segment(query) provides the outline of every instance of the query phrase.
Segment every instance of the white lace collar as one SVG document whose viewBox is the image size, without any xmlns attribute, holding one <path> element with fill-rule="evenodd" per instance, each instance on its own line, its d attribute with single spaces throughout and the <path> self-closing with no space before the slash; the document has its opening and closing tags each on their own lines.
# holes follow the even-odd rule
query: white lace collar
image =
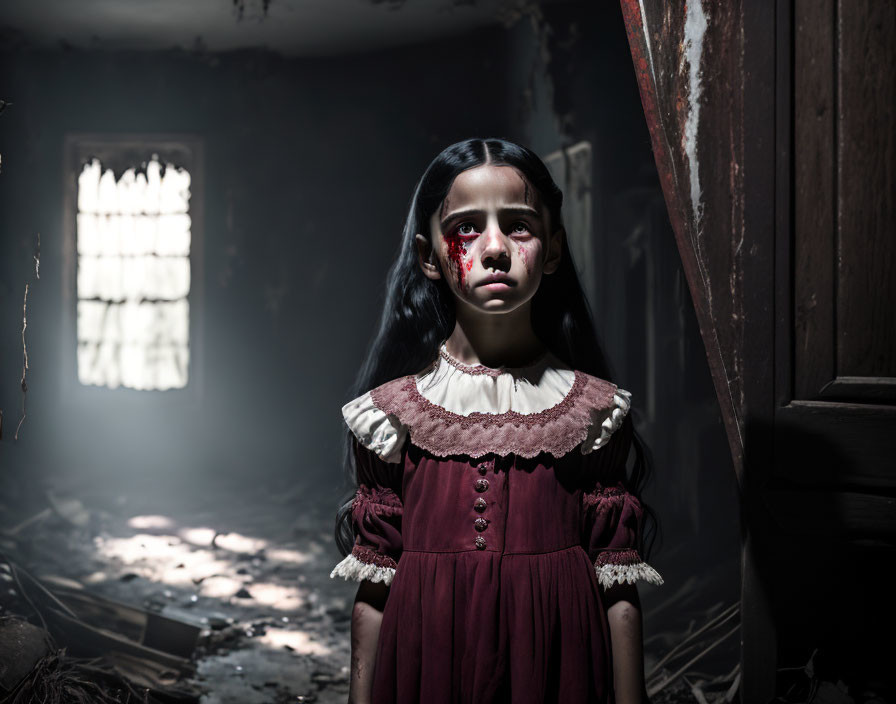
<svg viewBox="0 0 896 704">
<path fill-rule="evenodd" d="M 438 358 L 423 371 L 390 381 L 345 404 L 342 410 L 346 424 L 361 444 L 388 462 L 398 462 L 408 435 L 414 444 L 438 456 L 465 455 L 479 457 L 489 453 L 518 455 L 530 458 L 544 451 L 559 457 L 578 446 L 585 455 L 603 446 L 621 425 L 630 407 L 630 393 L 610 382 L 569 368 L 550 352 L 526 367 L 489 368 L 483 365 L 466 365 L 448 355 L 443 345 Z"/>
<path fill-rule="evenodd" d="M 444 342 L 435 363 L 416 377 L 416 386 L 421 395 L 432 403 L 458 415 L 468 416 L 472 413 L 502 414 L 511 411 L 522 414 L 536 413 L 555 406 L 565 398 L 572 388 L 575 377 L 575 373 L 549 352 L 527 366 L 491 368 L 480 364 L 472 365 L 464 364 L 449 354 Z"/>
</svg>

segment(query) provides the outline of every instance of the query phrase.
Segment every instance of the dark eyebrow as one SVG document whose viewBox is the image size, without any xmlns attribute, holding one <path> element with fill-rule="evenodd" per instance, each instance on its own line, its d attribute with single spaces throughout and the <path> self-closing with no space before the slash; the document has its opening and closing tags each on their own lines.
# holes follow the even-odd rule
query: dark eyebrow
<svg viewBox="0 0 896 704">
<path fill-rule="evenodd" d="M 440 223 L 441 230 L 444 230 L 447 224 L 451 221 L 457 219 L 481 214 L 483 211 L 476 209 L 469 209 L 454 212 L 445 217 Z M 539 217 L 539 212 L 534 208 L 527 206 L 508 206 L 510 207 L 501 208 L 500 213 L 517 213 L 527 215 L 534 217 Z"/>
</svg>

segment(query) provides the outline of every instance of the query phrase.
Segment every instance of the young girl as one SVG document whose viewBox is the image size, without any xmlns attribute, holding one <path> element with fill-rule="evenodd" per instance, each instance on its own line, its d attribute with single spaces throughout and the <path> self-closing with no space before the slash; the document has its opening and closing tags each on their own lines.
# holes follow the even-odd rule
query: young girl
<svg viewBox="0 0 896 704">
<path fill-rule="evenodd" d="M 663 582 L 641 556 L 643 509 L 635 493 L 646 469 L 646 458 L 629 416 L 630 393 L 612 384 L 570 256 L 561 219 L 562 195 L 542 162 L 528 149 L 500 139 L 472 139 L 449 146 L 431 163 L 414 191 L 399 255 L 388 276 L 388 292 L 380 327 L 358 379 L 357 397 L 342 407 L 359 489 L 337 518 L 337 541 L 345 557 L 330 574 L 361 582 L 353 610 L 350 702 L 523 704 L 645 701 L 640 609 L 635 581 Z M 633 445 L 634 467 L 628 474 L 625 463 Z"/>
</svg>

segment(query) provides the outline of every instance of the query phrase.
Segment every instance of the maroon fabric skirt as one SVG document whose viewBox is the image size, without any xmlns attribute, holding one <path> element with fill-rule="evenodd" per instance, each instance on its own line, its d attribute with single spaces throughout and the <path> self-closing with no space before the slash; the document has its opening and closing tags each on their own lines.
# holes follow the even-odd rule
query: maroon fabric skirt
<svg viewBox="0 0 896 704">
<path fill-rule="evenodd" d="M 384 611 L 378 643 L 373 690 L 373 704 L 537 704 L 552 703 L 575 704 L 612 702 L 611 668 L 607 622 L 594 569 L 584 549 L 578 545 L 542 553 L 508 553 L 473 551 L 447 552 L 404 551 L 400 559 Z"/>
</svg>

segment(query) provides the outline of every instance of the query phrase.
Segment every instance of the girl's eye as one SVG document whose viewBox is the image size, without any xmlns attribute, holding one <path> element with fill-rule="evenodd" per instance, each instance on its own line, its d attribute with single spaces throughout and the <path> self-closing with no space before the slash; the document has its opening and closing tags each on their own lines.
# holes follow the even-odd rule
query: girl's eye
<svg viewBox="0 0 896 704">
<path fill-rule="evenodd" d="M 476 234 L 475 227 L 473 223 L 461 223 L 456 229 L 457 234 L 464 236 L 468 236 Z"/>
<path fill-rule="evenodd" d="M 527 224 L 521 221 L 514 224 L 512 230 L 513 234 L 529 234 L 529 229 Z"/>
</svg>

